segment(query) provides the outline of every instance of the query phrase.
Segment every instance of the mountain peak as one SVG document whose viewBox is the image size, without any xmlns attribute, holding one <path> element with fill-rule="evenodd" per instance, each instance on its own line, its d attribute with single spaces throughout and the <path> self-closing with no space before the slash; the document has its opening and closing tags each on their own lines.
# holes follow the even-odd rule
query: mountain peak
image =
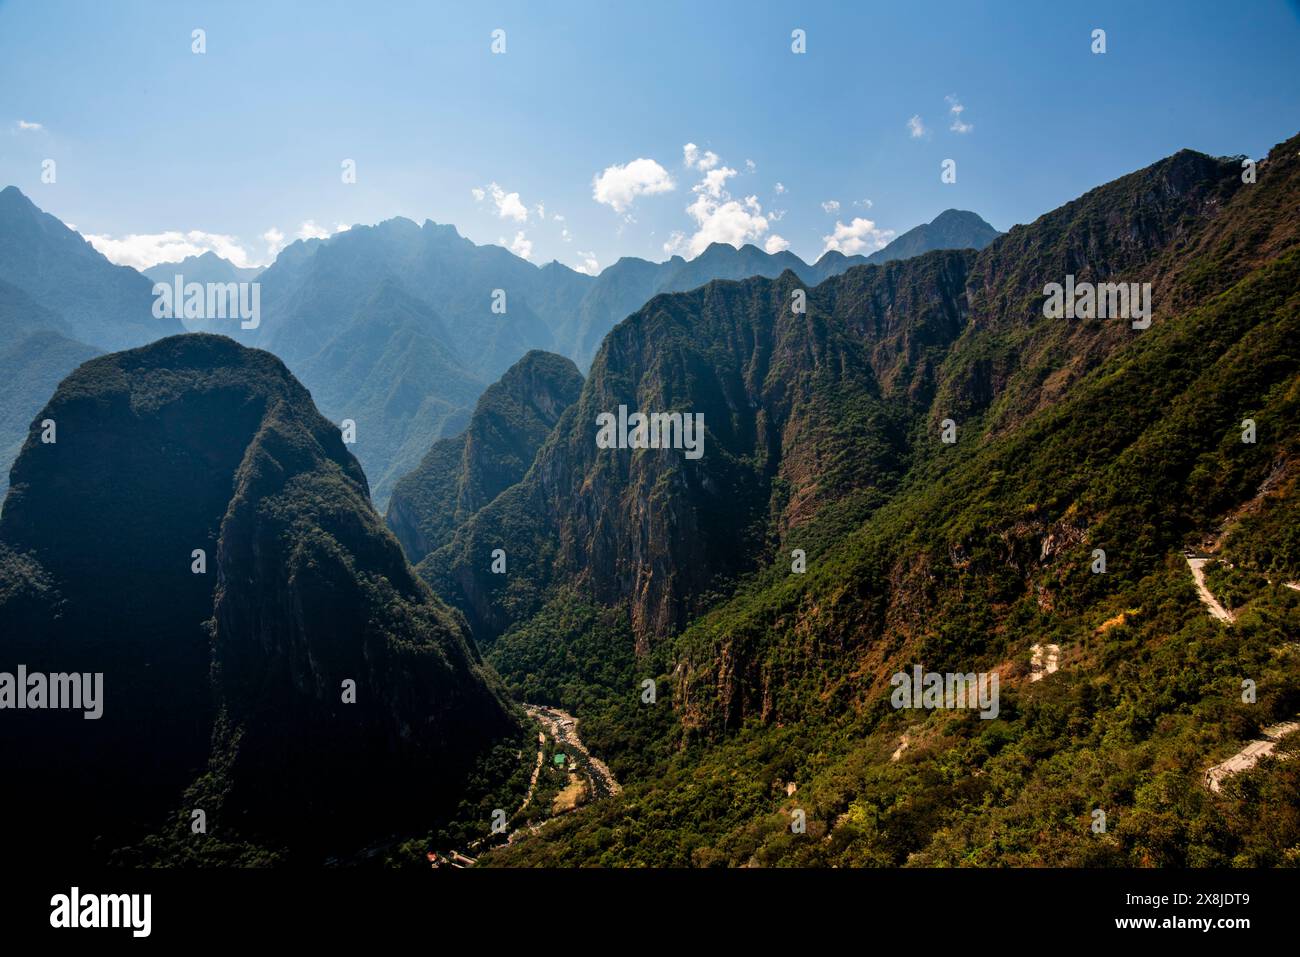
<svg viewBox="0 0 1300 957">
<path fill-rule="evenodd" d="M 20 211 L 39 212 L 39 208 L 34 204 L 30 198 L 17 187 L 10 184 L 0 191 L 0 211 Z"/>
<path fill-rule="evenodd" d="M 462 240 L 465 238 L 459 232 L 456 226 L 452 224 L 440 224 L 430 219 L 426 219 L 422 225 L 421 230 L 438 239 L 453 240 Z"/>
<path fill-rule="evenodd" d="M 250 281 L 263 271 L 263 267 L 240 267 L 210 249 L 198 254 L 186 257 L 178 261 L 161 262 L 140 271 L 154 282 L 171 282 L 176 275 L 182 275 L 187 282 L 215 282 Z"/>
<path fill-rule="evenodd" d="M 726 255 L 733 255 L 737 252 L 737 248 L 728 243 L 716 241 L 708 245 L 698 258 Z"/>
<path fill-rule="evenodd" d="M 992 229 L 991 225 L 975 212 L 950 208 L 943 211 L 930 222 L 930 226 L 944 226 L 959 223 L 967 223 Z"/>
<path fill-rule="evenodd" d="M 984 248 L 1001 233 L 974 212 L 952 208 L 943 211 L 930 222 L 914 227 L 896 238 L 883 248 L 866 257 L 866 263 L 880 264 L 899 259 L 908 258 L 939 249 Z"/>
</svg>

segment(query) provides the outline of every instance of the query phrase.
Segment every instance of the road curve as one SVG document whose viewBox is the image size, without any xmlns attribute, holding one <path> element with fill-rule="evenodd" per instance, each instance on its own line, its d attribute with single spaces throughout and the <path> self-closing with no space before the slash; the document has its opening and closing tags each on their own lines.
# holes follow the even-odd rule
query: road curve
<svg viewBox="0 0 1300 957">
<path fill-rule="evenodd" d="M 1193 557 L 1189 555 L 1185 557 L 1191 571 L 1199 598 L 1213 618 L 1231 624 L 1234 620 L 1233 614 L 1223 607 L 1207 587 L 1203 570 L 1209 559 Z"/>
</svg>

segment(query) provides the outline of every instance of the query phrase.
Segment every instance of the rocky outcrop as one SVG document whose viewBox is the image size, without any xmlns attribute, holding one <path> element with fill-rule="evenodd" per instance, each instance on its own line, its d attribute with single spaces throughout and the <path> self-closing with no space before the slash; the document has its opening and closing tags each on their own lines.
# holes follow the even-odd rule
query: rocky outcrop
<svg viewBox="0 0 1300 957">
<path fill-rule="evenodd" d="M 904 426 L 933 392 L 938 360 L 965 323 L 960 295 L 972 252 L 943 252 L 913 260 L 857 270 L 810 290 L 791 272 L 776 279 L 710 284 L 690 293 L 657 297 L 607 337 L 576 405 L 562 417 L 524 481 L 467 521 L 449 544 L 423 561 L 420 572 L 469 615 L 476 634 L 487 640 L 532 607 L 552 583 L 577 579 L 601 603 L 629 600 L 640 647 L 680 626 L 702 607 L 702 595 L 724 589 L 763 558 L 771 535 L 780 536 L 852 489 L 893 486 L 906 468 L 909 440 Z M 597 416 L 632 411 L 702 415 L 704 426 L 703 455 L 691 459 L 683 449 L 598 449 Z M 506 575 L 492 573 L 489 555 L 498 547 L 508 554 Z M 791 309 L 797 291 L 808 295 L 806 313 Z"/>
</svg>

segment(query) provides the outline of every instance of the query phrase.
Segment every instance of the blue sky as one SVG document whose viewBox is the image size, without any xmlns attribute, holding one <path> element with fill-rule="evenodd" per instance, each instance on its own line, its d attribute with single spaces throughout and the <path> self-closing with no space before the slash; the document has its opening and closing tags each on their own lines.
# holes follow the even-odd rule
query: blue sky
<svg viewBox="0 0 1300 957">
<path fill-rule="evenodd" d="M 671 249 L 689 256 L 712 238 L 787 248 L 809 260 L 831 245 L 863 252 L 950 207 L 974 209 L 1000 229 L 1030 220 L 1095 186 L 1186 146 L 1211 153 L 1259 155 L 1300 128 L 1300 9 L 1295 2 L 1059 3 L 501 3 L 90 2 L 0 0 L 0 185 L 11 183 L 124 262 L 185 248 L 160 236 L 194 234 L 186 243 L 259 262 L 294 236 L 398 216 L 452 223 L 478 243 L 503 241 L 537 261 L 605 267 L 624 254 L 663 260 Z M 940 164 L 957 160 L 957 183 L 940 182 Z M 1106 54 L 1091 53 L 1093 28 L 1106 30 Z M 206 30 L 207 53 L 190 52 L 194 28 Z M 57 182 L 41 183 L 41 161 L 56 160 Z M 491 53 L 492 30 L 506 30 L 506 54 Z M 807 31 L 807 53 L 790 51 L 795 28 Z M 344 159 L 356 160 L 356 183 L 341 182 Z M 694 166 L 683 163 L 687 143 L 697 145 Z"/>
</svg>

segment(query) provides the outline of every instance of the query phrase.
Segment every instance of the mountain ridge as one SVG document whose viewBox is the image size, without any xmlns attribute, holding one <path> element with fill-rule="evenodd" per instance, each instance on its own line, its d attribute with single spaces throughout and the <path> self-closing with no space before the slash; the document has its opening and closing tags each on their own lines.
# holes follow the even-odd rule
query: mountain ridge
<svg viewBox="0 0 1300 957">
<path fill-rule="evenodd" d="M 154 318 L 152 284 L 136 270 L 111 263 L 87 241 L 55 217 L 42 211 L 14 185 L 0 190 L 0 279 L 24 291 L 46 308 L 60 315 L 72 330 L 74 338 L 101 349 L 110 350 L 139 345 L 183 330 L 178 320 Z"/>
<path fill-rule="evenodd" d="M 787 306 L 800 280 L 790 271 L 775 279 L 716 282 L 686 294 L 656 296 L 605 339 L 576 406 L 542 447 L 529 485 L 509 491 L 458 531 L 454 543 L 423 560 L 420 573 L 468 615 L 476 632 L 489 640 L 524 612 L 518 596 L 540 601 L 548 582 L 571 575 L 602 602 L 631 594 L 638 650 L 682 625 L 700 607 L 692 599 L 745 572 L 735 557 L 756 550 L 771 535 L 783 538 L 820 508 L 862 487 L 886 494 L 923 455 L 917 429 L 935 434 L 942 418 L 968 422 L 984 414 L 999 396 L 1031 410 L 1045 402 L 1045 386 L 1058 395 L 1132 335 L 1118 324 L 1044 325 L 1040 280 L 1024 275 L 1025 241 L 1038 243 L 1051 275 L 1077 269 L 1081 280 L 1155 262 L 1160 252 L 1190 230 L 1201 230 L 1240 184 L 1231 162 L 1184 152 L 1119 179 L 999 238 L 982 251 L 934 252 L 904 260 L 856 268 L 809 290 L 806 321 Z M 672 461 L 663 451 L 627 456 L 597 452 L 586 432 L 596 413 L 619 407 L 703 410 L 717 465 Z M 530 586 L 505 588 L 471 559 L 495 540 L 533 542 L 541 535 L 561 546 L 537 541 L 523 550 L 537 560 L 513 566 Z M 1144 230 L 1118 239 L 1112 252 L 1079 259 L 1078 238 L 1095 235 L 1094 219 L 1140 215 Z M 690 505 L 652 505 L 650 488 L 679 488 Z M 715 547 L 702 537 L 705 513 L 719 529 Z M 869 426 L 847 431 L 835 422 L 845 416 Z M 579 486 L 587 503 L 580 512 L 569 512 Z M 618 556 L 621 542 L 633 542 L 632 560 Z M 1184 226 L 1184 215 L 1198 209 L 1199 225 Z M 783 367 L 811 377 L 797 385 Z M 1085 359 L 1059 367 L 1069 351 Z M 855 463 L 837 474 L 833 462 Z M 1004 371 L 989 360 L 1003 354 Z"/>
</svg>

